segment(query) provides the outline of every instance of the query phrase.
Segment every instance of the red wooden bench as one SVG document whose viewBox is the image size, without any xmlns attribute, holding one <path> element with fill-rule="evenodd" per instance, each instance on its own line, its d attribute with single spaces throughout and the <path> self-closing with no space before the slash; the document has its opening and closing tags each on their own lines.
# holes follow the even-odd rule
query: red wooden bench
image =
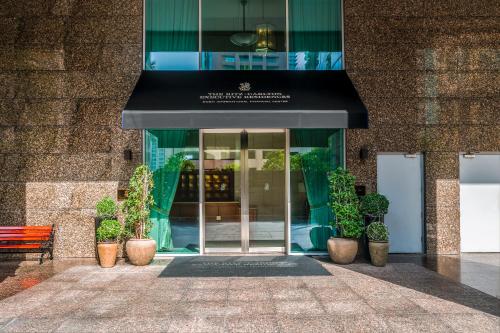
<svg viewBox="0 0 500 333">
<path fill-rule="evenodd" d="M 40 264 L 43 262 L 44 253 L 48 253 L 51 260 L 53 259 L 54 225 L 50 226 L 0 226 L 0 253 L 41 253 Z"/>
</svg>

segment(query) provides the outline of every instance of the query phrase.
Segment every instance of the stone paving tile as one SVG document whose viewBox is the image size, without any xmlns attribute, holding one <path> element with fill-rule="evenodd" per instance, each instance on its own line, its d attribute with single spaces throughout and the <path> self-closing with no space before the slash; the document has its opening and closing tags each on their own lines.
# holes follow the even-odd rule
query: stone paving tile
<svg viewBox="0 0 500 333">
<path fill-rule="evenodd" d="M 13 332 L 25 333 L 32 332 L 49 332 L 53 331 L 59 327 L 64 320 L 63 318 L 24 318 L 20 317 L 13 320 L 2 328 L 1 331 L 6 333 Z"/>
<path fill-rule="evenodd" d="M 279 301 L 275 301 L 276 310 L 278 314 L 297 315 L 315 315 L 324 313 L 324 309 L 320 303 L 316 300 L 310 301 L 297 301 L 287 300 L 285 301 L 281 300 Z"/>
<path fill-rule="evenodd" d="M 392 314 L 401 313 L 427 313 L 424 309 L 413 302 L 405 298 L 401 297 L 394 297 L 390 298 L 380 297 L 363 297 L 366 303 L 377 312 L 382 313 L 394 313 Z"/>
<path fill-rule="evenodd" d="M 307 289 L 295 288 L 278 288 L 270 291 L 273 300 L 292 300 L 311 301 L 315 301 L 315 296 L 311 291 Z"/>
<path fill-rule="evenodd" d="M 500 318 L 495 316 L 482 314 L 455 314 L 453 315 L 439 315 L 438 318 L 451 327 L 454 331 L 462 333 L 470 333 L 468 332 L 483 333 L 500 332 Z"/>
<path fill-rule="evenodd" d="M 322 301 L 322 305 L 327 313 L 333 315 L 360 315 L 372 313 L 375 313 L 375 310 L 371 307 L 365 301 L 361 299 L 346 300 L 338 301 L 333 299 L 330 301 Z"/>
<path fill-rule="evenodd" d="M 320 289 L 309 289 L 314 295 L 315 298 L 324 301 L 331 301 L 333 300 L 338 301 L 342 301 L 358 299 L 361 297 L 347 286 L 345 289 L 336 289 L 330 290 L 326 288 Z"/>
<path fill-rule="evenodd" d="M 253 316 L 232 316 L 226 317 L 225 324 L 225 328 L 226 332 L 251 333 L 259 332 L 260 333 L 270 333 L 279 332 L 278 323 L 276 316 L 267 316 L 263 315 Z"/>
<path fill-rule="evenodd" d="M 53 317 L 73 315 L 78 312 L 80 308 L 86 305 L 102 292 L 98 291 L 93 291 L 69 290 L 67 291 L 62 291 L 54 295 L 42 306 L 34 308 L 29 311 L 24 313 L 22 317 L 34 318 Z"/>
<path fill-rule="evenodd" d="M 251 302 L 256 301 L 271 300 L 271 292 L 266 289 L 228 289 L 228 301 L 244 301 Z"/>
<path fill-rule="evenodd" d="M 229 289 L 241 290 L 256 289 L 268 289 L 268 285 L 264 282 L 267 281 L 263 278 L 257 278 L 251 277 L 249 278 L 229 278 Z"/>
<path fill-rule="evenodd" d="M 409 272 L 420 275 L 414 266 L 401 267 L 397 266 L 383 270 L 379 278 L 351 270 L 344 266 L 322 263 L 336 275 L 327 277 L 205 278 L 165 278 L 158 275 L 165 268 L 156 263 L 142 271 L 135 266 L 119 265 L 109 271 L 96 266 L 86 265 L 69 268 L 33 288 L 24 291 L 0 302 L 0 330 L 22 331 L 97 332 L 129 332 L 140 331 L 141 327 L 156 332 L 328 332 L 452 332 L 500 332 L 499 318 L 483 312 L 496 313 L 500 310 L 500 299 L 496 302 L 481 292 L 436 276 L 401 280 L 400 275 Z M 355 269 L 376 272 L 375 268 L 358 265 Z"/>
<path fill-rule="evenodd" d="M 189 289 L 184 296 L 184 300 L 192 302 L 217 301 L 223 301 L 227 300 L 228 296 L 228 291 L 225 289 Z"/>
<path fill-rule="evenodd" d="M 438 298 L 414 298 L 410 300 L 423 309 L 430 313 L 441 314 L 453 314 L 460 313 L 464 314 L 467 313 L 471 314 L 474 313 L 478 313 L 479 311 L 461 304 L 445 300 Z"/>
<path fill-rule="evenodd" d="M 196 289 L 227 289 L 229 285 L 229 279 L 225 278 L 220 278 L 218 279 L 201 279 L 193 280 L 189 288 Z"/>
<path fill-rule="evenodd" d="M 174 304 L 174 311 L 180 312 L 188 316 L 210 317 L 213 316 L 225 316 L 228 309 L 227 301 L 212 301 L 210 302 L 179 302 Z"/>
<path fill-rule="evenodd" d="M 225 318 L 222 316 L 200 317 L 198 316 L 188 316 L 186 317 L 176 317 L 174 321 L 171 322 L 168 332 L 176 333 L 193 332 L 208 332 L 212 333 L 223 332 L 225 331 Z"/>
<path fill-rule="evenodd" d="M 294 333 L 307 333 L 330 332 L 343 332 L 343 326 L 339 319 L 340 318 L 334 318 L 329 315 L 317 316 L 311 316 L 298 315 L 294 316 L 278 316 L 278 324 L 281 332 Z"/>
<path fill-rule="evenodd" d="M 393 316 L 395 315 L 387 315 L 383 317 L 386 324 L 394 331 L 400 333 L 411 333 L 434 332 L 453 332 L 452 328 L 444 323 L 441 318 L 435 315 L 429 314 L 412 314 L 406 313 L 408 314 Z"/>
<path fill-rule="evenodd" d="M 249 316 L 258 315 L 269 315 L 276 314 L 276 307 L 272 302 L 268 301 L 250 301 L 252 302 L 244 301 L 229 301 L 226 310 L 226 314 L 231 315 L 245 315 Z"/>
</svg>

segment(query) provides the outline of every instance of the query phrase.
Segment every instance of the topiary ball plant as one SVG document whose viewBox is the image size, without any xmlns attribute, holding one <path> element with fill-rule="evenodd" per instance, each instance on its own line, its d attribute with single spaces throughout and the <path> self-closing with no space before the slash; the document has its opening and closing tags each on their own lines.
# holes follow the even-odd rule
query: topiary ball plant
<svg viewBox="0 0 500 333">
<path fill-rule="evenodd" d="M 122 226 L 117 220 L 111 219 L 107 219 L 102 221 L 99 227 L 96 231 L 96 235 L 97 241 L 101 243 L 104 242 L 117 242 L 122 232 Z"/>
<path fill-rule="evenodd" d="M 371 193 L 364 196 L 361 200 L 360 209 L 362 214 L 373 218 L 377 221 L 381 221 L 382 216 L 388 213 L 389 202 L 385 196 L 378 193 Z"/>
<path fill-rule="evenodd" d="M 387 242 L 389 237 L 389 234 L 387 226 L 384 223 L 380 222 L 373 222 L 368 226 L 366 231 L 368 239 L 371 241 L 378 242 Z"/>
<path fill-rule="evenodd" d="M 96 209 L 97 217 L 101 219 L 112 219 L 116 218 L 118 207 L 114 200 L 109 196 L 107 196 L 103 198 L 96 204 Z"/>
</svg>

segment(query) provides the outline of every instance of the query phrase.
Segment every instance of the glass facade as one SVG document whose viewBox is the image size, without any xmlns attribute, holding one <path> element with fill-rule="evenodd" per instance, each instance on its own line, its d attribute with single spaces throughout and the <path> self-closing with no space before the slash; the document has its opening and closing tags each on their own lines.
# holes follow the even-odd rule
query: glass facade
<svg viewBox="0 0 500 333">
<path fill-rule="evenodd" d="M 151 236 L 157 241 L 159 253 L 199 253 L 200 249 L 233 248 L 287 248 L 296 253 L 326 252 L 326 242 L 333 232 L 330 223 L 332 218 L 328 203 L 328 172 L 344 164 L 344 129 L 290 129 L 287 134 L 284 128 L 273 132 L 258 129 L 237 131 L 221 130 L 180 129 L 176 130 L 145 130 L 145 161 L 153 171 L 155 184 L 154 195 L 155 203 L 151 215 L 154 226 Z M 145 70 L 343 70 L 342 46 L 342 0 L 145 0 Z M 200 192 L 204 193 L 203 220 L 199 216 Z M 291 214 L 286 213 L 286 194 L 290 194 Z M 289 155 L 289 184 L 284 160 Z M 203 175 L 201 192 L 199 188 L 199 175 Z M 285 241 L 289 227 L 290 239 Z M 204 145 L 199 146 L 200 134 Z"/>
<path fill-rule="evenodd" d="M 329 205 L 329 194 L 328 173 L 344 165 L 344 135 L 342 129 L 291 129 L 290 134 L 290 190 L 291 212 L 291 252 L 326 252 L 327 239 L 335 232 L 330 226 L 332 219 L 332 213 Z"/>
<path fill-rule="evenodd" d="M 151 218 L 153 226 L 150 236 L 157 241 L 157 252 L 194 253 L 199 252 L 199 211 L 198 207 L 199 197 L 198 183 L 199 171 L 199 130 L 184 129 L 182 130 L 145 130 L 145 161 L 152 171 L 154 184 L 153 195 L 155 203 L 151 210 Z"/>
<path fill-rule="evenodd" d="M 342 69 L 342 13 L 341 0 L 288 0 L 288 9 L 286 0 L 202 0 L 200 9 L 198 0 L 146 0 L 146 27 L 145 70 L 338 70 Z"/>
</svg>

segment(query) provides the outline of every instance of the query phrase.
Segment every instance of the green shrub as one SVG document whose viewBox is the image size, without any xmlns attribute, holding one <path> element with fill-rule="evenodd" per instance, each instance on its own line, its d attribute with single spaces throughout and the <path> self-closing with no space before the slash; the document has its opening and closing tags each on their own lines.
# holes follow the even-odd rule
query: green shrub
<svg viewBox="0 0 500 333">
<path fill-rule="evenodd" d="M 96 231 L 96 237 L 98 242 L 116 242 L 119 238 L 121 234 L 122 230 L 122 226 L 117 220 L 111 219 L 107 219 L 102 221 L 100 225 Z"/>
<path fill-rule="evenodd" d="M 382 216 L 388 213 L 389 202 L 385 196 L 377 193 L 370 193 L 365 196 L 361 199 L 361 203 L 360 207 L 362 215 L 367 215 L 373 217 L 375 217 L 377 221 L 380 221 Z"/>
<path fill-rule="evenodd" d="M 147 165 L 139 165 L 135 170 L 129 182 L 128 195 L 123 205 L 123 211 L 125 214 L 125 222 L 124 237 L 134 237 L 138 239 L 148 239 L 152 224 L 150 217 L 150 207 L 155 203 L 152 194 L 152 190 L 154 185 L 152 173 Z"/>
<path fill-rule="evenodd" d="M 347 170 L 340 168 L 329 174 L 330 206 L 332 209 L 335 216 L 335 221 L 330 224 L 338 230 L 340 237 L 347 238 L 358 238 L 362 236 L 364 229 L 362 218 L 359 208 L 359 200 L 355 191 L 355 177 Z"/>
<path fill-rule="evenodd" d="M 116 218 L 118 207 L 114 200 L 111 197 L 107 196 L 103 198 L 96 204 L 96 209 L 97 217 L 103 219 L 111 219 Z"/>
<path fill-rule="evenodd" d="M 366 232 L 367 232 L 367 236 L 370 241 L 375 241 L 384 242 L 388 241 L 389 235 L 388 229 L 387 227 L 384 223 L 380 222 L 372 222 L 372 223 L 368 225 Z"/>
</svg>

